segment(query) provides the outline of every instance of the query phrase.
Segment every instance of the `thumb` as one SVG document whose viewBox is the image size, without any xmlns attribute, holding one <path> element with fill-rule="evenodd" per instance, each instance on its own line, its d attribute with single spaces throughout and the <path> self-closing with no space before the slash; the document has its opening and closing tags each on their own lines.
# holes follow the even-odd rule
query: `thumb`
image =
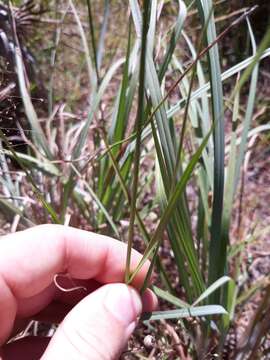
<svg viewBox="0 0 270 360">
<path fill-rule="evenodd" d="M 80 303 L 76 305 L 66 317 L 59 327 L 43 355 L 42 360 L 62 359 L 69 360 L 74 359 L 108 360 L 117 359 L 135 328 L 138 316 L 142 313 L 142 304 L 140 296 L 134 289 L 123 284 L 110 284 L 102 287 L 83 299 Z"/>
</svg>

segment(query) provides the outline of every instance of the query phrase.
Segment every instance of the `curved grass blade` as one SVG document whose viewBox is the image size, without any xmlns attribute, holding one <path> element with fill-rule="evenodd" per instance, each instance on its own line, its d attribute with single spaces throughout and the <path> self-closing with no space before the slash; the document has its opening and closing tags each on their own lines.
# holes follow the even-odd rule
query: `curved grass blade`
<svg viewBox="0 0 270 360">
<path fill-rule="evenodd" d="M 15 49 L 15 57 L 17 69 L 17 74 L 19 85 L 20 90 L 27 118 L 33 131 L 33 139 L 38 148 L 43 150 L 48 159 L 52 160 L 53 156 L 51 152 L 45 136 L 43 131 L 39 123 L 38 117 L 34 108 L 30 97 L 27 88 L 24 75 L 24 65 L 22 60 L 22 56 L 19 48 L 17 46 Z"/>
<path fill-rule="evenodd" d="M 16 152 L 17 157 L 25 166 L 29 168 L 33 167 L 50 176 L 55 176 L 59 177 L 61 174 L 59 170 L 55 165 L 45 158 L 39 159 L 29 155 L 22 153 Z M 10 150 L 2 149 L 1 148 L 0 153 L 2 153 L 13 158 L 15 158 L 13 154 Z"/>
<path fill-rule="evenodd" d="M 182 0 L 178 0 L 178 4 L 179 8 L 178 15 L 168 47 L 162 64 L 159 70 L 158 75 L 160 81 L 163 79 L 170 63 L 176 46 L 178 40 L 181 34 L 182 30 L 187 14 L 187 9 L 185 4 Z"/>
<path fill-rule="evenodd" d="M 218 305 L 204 305 L 206 306 L 191 307 L 187 309 L 172 310 L 166 311 L 160 311 L 154 312 L 147 314 L 147 313 L 142 316 L 142 320 L 146 321 L 163 320 L 175 319 L 191 317 L 201 317 L 213 315 L 223 315 L 227 314 L 227 312 L 222 306 Z"/>
<path fill-rule="evenodd" d="M 12 222 L 13 220 L 15 215 L 19 215 L 21 219 L 22 224 L 28 227 L 31 227 L 37 225 L 30 220 L 31 219 L 26 218 L 22 210 L 20 209 L 10 202 L 0 198 L 0 207 L 1 213 L 5 216 L 8 221 Z"/>
<path fill-rule="evenodd" d="M 90 126 L 92 122 L 96 112 L 98 110 L 101 99 L 107 87 L 115 73 L 118 69 L 124 62 L 124 60 L 125 59 L 121 58 L 113 64 L 107 72 L 102 81 L 97 92 L 93 96 L 93 98 L 89 110 L 87 119 L 80 133 L 78 141 L 75 148 L 74 149 L 72 156 L 73 159 L 77 159 L 81 156 L 81 152 L 86 142 L 89 129 Z"/>
<path fill-rule="evenodd" d="M 118 239 L 120 239 L 120 235 L 117 229 L 117 227 L 113 220 L 100 200 L 93 190 L 85 180 L 81 179 L 85 187 L 89 193 L 91 197 L 97 205 L 101 211 L 104 215 L 111 227 Z M 78 177 L 82 177 L 81 176 L 79 172 L 72 163 L 72 167 L 74 171 L 77 175 Z"/>
<path fill-rule="evenodd" d="M 190 307 L 190 305 L 184 301 L 181 300 L 175 296 L 168 292 L 163 290 L 156 286 L 153 286 L 153 290 L 156 295 L 166 301 L 180 308 L 185 308 Z"/>
<path fill-rule="evenodd" d="M 241 164 L 242 166 L 245 151 L 247 142 L 248 135 L 252 118 L 253 113 L 255 104 L 256 94 L 258 80 L 259 70 L 259 62 L 257 62 L 254 67 L 252 71 L 250 85 L 249 90 L 249 94 L 247 102 L 247 108 L 243 124 L 243 131 L 241 137 L 241 141 L 238 155 L 236 161 L 235 174 L 233 186 L 235 194 L 240 174 Z M 256 59 L 257 48 L 255 38 L 248 18 L 247 21 L 251 42 L 253 52 L 254 60 Z"/>
<path fill-rule="evenodd" d="M 89 85 L 90 85 L 92 89 L 92 93 L 95 93 L 97 85 L 97 79 L 92 63 L 90 53 L 86 36 L 84 29 L 77 11 L 75 6 L 73 2 L 73 0 L 69 0 L 69 4 L 73 13 L 75 19 L 77 23 L 78 28 L 83 46 L 84 52 L 85 52 L 85 56 L 89 80 Z"/>
<path fill-rule="evenodd" d="M 58 216 L 53 208 L 45 199 L 43 195 L 37 187 L 33 178 L 28 170 L 25 165 L 17 155 L 16 153 L 10 145 L 8 140 L 2 130 L 0 128 L 0 137 L 12 154 L 13 157 L 23 170 L 24 171 L 26 175 L 26 179 L 28 180 L 32 187 L 32 189 L 38 200 L 39 200 L 50 215 L 54 223 L 58 224 L 62 223 L 61 222 L 58 217 Z"/>
<path fill-rule="evenodd" d="M 207 298 L 215 291 L 223 285 L 231 280 L 231 278 L 227 276 L 223 276 L 223 277 L 219 279 L 216 281 L 205 290 L 201 295 L 192 305 L 193 306 L 195 306 Z"/>
<path fill-rule="evenodd" d="M 238 87 L 235 91 L 239 91 L 249 78 L 254 68 L 257 64 L 257 63 L 263 54 L 270 44 L 270 26 L 269 26 L 262 40 L 256 53 L 257 54 L 253 56 L 253 60 L 245 70 L 239 82 Z"/>
</svg>

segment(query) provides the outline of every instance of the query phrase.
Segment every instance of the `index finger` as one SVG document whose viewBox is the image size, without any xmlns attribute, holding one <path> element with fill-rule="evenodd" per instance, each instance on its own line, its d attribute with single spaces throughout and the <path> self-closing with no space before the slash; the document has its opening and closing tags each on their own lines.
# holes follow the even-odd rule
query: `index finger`
<svg viewBox="0 0 270 360">
<path fill-rule="evenodd" d="M 15 297 L 22 298 L 34 296 L 47 287 L 52 281 L 55 274 L 62 272 L 67 272 L 73 277 L 79 279 L 88 279 L 92 278 L 102 283 L 121 282 L 124 280 L 124 275 L 126 259 L 126 245 L 119 241 L 109 237 L 73 228 L 59 225 L 41 225 L 36 227 L 7 236 L 0 240 L 0 275 L 6 282 Z M 148 264 L 146 264 L 135 279 L 132 285 L 136 287 L 141 286 L 148 269 Z M 142 255 L 133 249 L 132 254 L 131 268 L 135 268 L 136 264 L 140 261 Z"/>
<path fill-rule="evenodd" d="M 126 245 L 120 241 L 104 236 L 73 228 L 59 225 L 41 225 L 30 229 L 6 236 L 0 239 L 0 317 L 1 321 L 0 334 L 0 344 L 4 342 L 11 332 L 18 308 L 23 299 L 40 297 L 53 281 L 55 274 L 60 273 L 67 273 L 72 277 L 78 279 L 94 279 L 101 283 L 123 282 L 126 258 Z M 134 280 L 133 286 L 139 288 L 142 284 L 149 267 L 146 263 Z M 131 270 L 140 261 L 141 255 L 133 249 L 131 261 Z M 38 303 L 48 302 L 39 299 Z"/>
</svg>

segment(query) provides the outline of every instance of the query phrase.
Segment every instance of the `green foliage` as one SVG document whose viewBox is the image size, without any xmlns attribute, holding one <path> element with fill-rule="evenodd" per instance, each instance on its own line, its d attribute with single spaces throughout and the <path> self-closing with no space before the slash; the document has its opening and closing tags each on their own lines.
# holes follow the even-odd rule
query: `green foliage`
<svg viewBox="0 0 270 360">
<path fill-rule="evenodd" d="M 147 287 L 151 272 L 155 264 L 165 289 L 154 288 L 157 295 L 178 309 L 150 314 L 148 320 L 170 319 L 200 316 L 199 324 L 192 332 L 193 343 L 190 350 L 196 357 L 209 352 L 209 338 L 212 333 L 220 339 L 220 353 L 240 296 L 246 300 L 249 295 L 243 297 L 229 266 L 243 248 L 231 249 L 230 244 L 230 228 L 232 213 L 248 139 L 251 132 L 270 130 L 265 128 L 250 129 L 255 102 L 260 58 L 270 56 L 270 35 L 269 30 L 257 50 L 251 23 L 247 22 L 253 55 L 222 73 L 219 45 L 229 28 L 218 39 L 215 22 L 215 8 L 211 0 L 196 0 L 187 8 L 182 0 L 178 0 L 177 17 L 165 37 L 158 30 L 158 0 L 145 0 L 141 7 L 137 0 L 129 0 L 130 17 L 126 22 L 126 48 L 123 56 L 111 62 L 106 60 L 106 42 L 109 32 L 111 6 L 109 1 L 104 1 L 103 12 L 105 19 L 100 29 L 95 21 L 91 0 L 80 6 L 69 0 L 69 5 L 83 50 L 84 75 L 87 76 L 88 104 L 86 118 L 65 123 L 53 90 L 53 78 L 49 88 L 50 112 L 46 132 L 40 123 L 28 90 L 18 43 L 16 55 L 17 75 L 26 115 L 32 131 L 32 147 L 28 154 L 21 154 L 11 149 L 2 133 L 2 141 L 6 148 L 1 148 L 1 171 L 6 174 L 9 166 L 8 156 L 13 157 L 26 173 L 35 195 L 35 201 L 42 204 L 49 221 L 66 223 L 70 214 L 77 214 L 94 229 L 100 229 L 104 223 L 110 229 L 105 232 L 124 238 L 119 228 L 119 221 L 129 218 L 126 282 L 130 284 L 143 265 L 150 258 L 152 265 L 142 291 Z M 14 201 L 0 200 L 0 207 L 10 220 L 10 213 L 20 217 L 21 223 L 27 226 L 33 223 L 27 203 L 19 203 L 15 199 L 20 195 L 20 189 L 8 174 L 1 179 L 2 186 Z M 180 283 L 171 282 L 158 250 L 165 236 L 169 240 Z M 130 268 L 130 253 L 134 238 L 138 232 L 145 243 L 145 250 L 141 261 L 132 272 Z M 195 45 L 190 37 L 187 20 L 188 11 L 196 9 L 200 18 L 201 37 Z M 229 106 L 233 126 L 230 132 L 229 152 L 225 146 L 224 110 Z M 62 29 L 58 26 L 52 51 L 55 66 Z M 244 114 L 240 110 L 243 83 L 248 83 L 248 97 Z M 229 100 L 225 101 L 222 84 L 228 80 L 235 85 Z M 154 231 L 149 227 L 148 212 L 155 212 L 157 204 L 159 217 Z M 140 202 L 151 187 L 153 202 L 145 210 Z M 191 184 L 196 191 L 192 200 L 196 205 L 192 212 L 186 189 Z M 146 177 L 144 162 L 147 158 L 152 163 L 153 176 Z M 113 101 L 107 105 L 106 94 L 113 84 Z M 77 7 L 83 8 L 88 17 L 82 19 Z M 186 299 L 179 299 L 177 294 L 181 286 Z M 182 54 L 185 50 L 189 55 L 189 66 Z M 167 82 L 174 82 L 168 91 Z M 176 92 L 178 101 L 171 100 Z M 241 271 L 238 262 L 236 275 Z M 110 108 L 104 113 L 104 104 Z M 84 25 L 87 19 L 90 29 Z M 225 165 L 225 154 L 229 159 Z M 192 331 L 186 326 L 187 334 Z M 56 107 L 56 114 L 51 112 Z"/>
</svg>

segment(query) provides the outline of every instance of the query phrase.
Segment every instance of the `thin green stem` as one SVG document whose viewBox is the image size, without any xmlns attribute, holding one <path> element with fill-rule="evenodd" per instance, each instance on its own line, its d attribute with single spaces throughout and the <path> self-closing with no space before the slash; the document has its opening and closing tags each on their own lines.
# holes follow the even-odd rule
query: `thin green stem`
<svg viewBox="0 0 270 360">
<path fill-rule="evenodd" d="M 91 0 L 87 0 L 88 15 L 90 32 L 91 38 L 91 43 L 94 56 L 94 62 L 95 68 L 98 84 L 100 84 L 100 78 L 98 65 L 97 54 L 96 44 L 95 37 L 95 33 L 93 24 L 93 20 L 91 4 Z"/>
<path fill-rule="evenodd" d="M 143 128 L 144 118 L 144 100 L 145 78 L 146 57 L 147 49 L 147 37 L 149 24 L 148 24 L 150 5 L 150 0 L 144 0 L 143 7 L 143 16 L 142 39 L 141 46 L 140 67 L 139 84 L 138 103 L 138 107 L 136 121 L 136 133 L 137 133 L 135 149 L 134 157 L 133 180 L 131 198 L 131 207 L 129 228 L 128 235 L 128 239 L 127 256 L 126 263 L 125 282 L 128 283 L 130 275 L 130 266 L 132 245 L 134 233 L 135 212 L 136 206 L 137 195 L 139 174 L 139 170 L 141 147 L 141 137 Z"/>
</svg>

